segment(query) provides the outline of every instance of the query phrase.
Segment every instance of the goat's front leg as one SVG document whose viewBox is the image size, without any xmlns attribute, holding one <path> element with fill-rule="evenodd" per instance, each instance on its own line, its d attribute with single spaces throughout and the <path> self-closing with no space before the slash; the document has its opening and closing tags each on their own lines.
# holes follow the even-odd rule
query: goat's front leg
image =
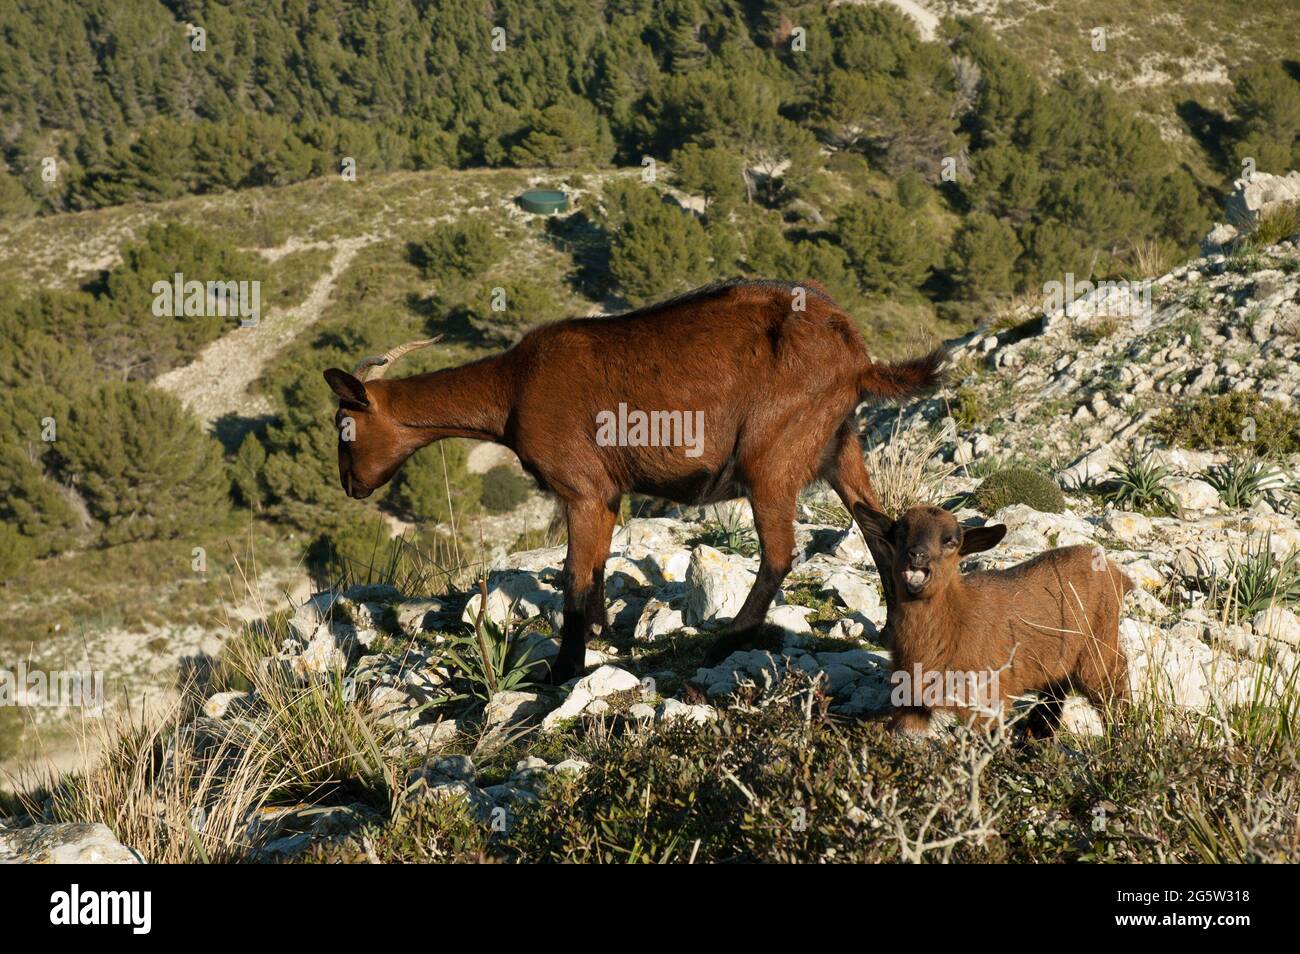
<svg viewBox="0 0 1300 954">
<path fill-rule="evenodd" d="M 768 609 L 793 563 L 795 494 L 790 493 L 763 497 L 752 494 L 750 498 L 760 545 L 760 564 L 756 579 L 744 603 L 729 627 L 729 631 L 716 639 L 705 661 L 714 666 L 735 650 L 761 641 L 763 626 Z"/>
<path fill-rule="evenodd" d="M 612 532 L 616 516 L 615 510 L 605 504 L 581 500 L 566 504 L 568 547 L 563 577 L 564 609 L 560 651 L 551 667 L 551 680 L 555 685 L 565 682 L 584 668 L 586 640 L 589 633 L 601 633 L 607 625 L 603 588 L 605 563 L 608 556 Z"/>
</svg>

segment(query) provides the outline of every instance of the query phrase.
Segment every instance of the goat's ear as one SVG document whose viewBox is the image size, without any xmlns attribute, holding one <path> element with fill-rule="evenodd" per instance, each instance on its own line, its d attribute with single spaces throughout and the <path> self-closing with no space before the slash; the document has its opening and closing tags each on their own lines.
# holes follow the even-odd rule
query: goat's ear
<svg viewBox="0 0 1300 954">
<path fill-rule="evenodd" d="M 352 375 L 340 369 L 332 368 L 324 371 L 324 378 L 336 395 L 345 400 L 363 406 L 369 406 L 369 400 L 364 384 Z"/>
<path fill-rule="evenodd" d="M 884 543 L 889 545 L 894 527 L 894 522 L 883 512 L 872 509 L 859 501 L 853 508 L 854 516 L 864 534 L 868 534 Z"/>
<path fill-rule="evenodd" d="M 963 556 L 988 550 L 995 546 L 1005 537 L 1008 528 L 1004 525 L 998 524 L 981 527 L 964 529 L 959 553 Z"/>
</svg>

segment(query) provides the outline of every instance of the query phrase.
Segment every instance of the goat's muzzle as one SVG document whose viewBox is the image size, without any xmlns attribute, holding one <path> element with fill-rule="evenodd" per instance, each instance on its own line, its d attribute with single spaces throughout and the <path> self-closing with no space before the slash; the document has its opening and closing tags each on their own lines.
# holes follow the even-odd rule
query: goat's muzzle
<svg viewBox="0 0 1300 954">
<path fill-rule="evenodd" d="M 918 595 L 925 587 L 931 577 L 931 571 L 929 566 L 922 566 L 908 565 L 902 569 L 901 576 L 904 584 L 912 595 Z"/>
<path fill-rule="evenodd" d="M 363 499 L 369 496 L 373 493 L 373 488 L 367 488 L 355 481 L 350 472 L 344 475 L 343 484 L 344 488 L 349 497 L 356 499 Z"/>
</svg>

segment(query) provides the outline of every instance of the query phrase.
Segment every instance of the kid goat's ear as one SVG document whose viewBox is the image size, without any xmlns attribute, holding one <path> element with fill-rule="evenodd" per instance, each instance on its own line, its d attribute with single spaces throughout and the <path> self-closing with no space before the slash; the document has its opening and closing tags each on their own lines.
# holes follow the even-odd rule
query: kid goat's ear
<svg viewBox="0 0 1300 954">
<path fill-rule="evenodd" d="M 870 508 L 861 502 L 854 505 L 854 516 L 863 532 L 872 536 L 884 543 L 889 543 L 895 523 L 885 513 Z"/>
<path fill-rule="evenodd" d="M 332 368 L 324 371 L 324 378 L 336 395 L 345 400 L 363 406 L 369 406 L 369 400 L 363 383 L 352 375 L 340 369 Z"/>
<path fill-rule="evenodd" d="M 963 556 L 988 550 L 995 546 L 1005 537 L 1008 529 L 1005 525 L 998 524 L 981 527 L 964 529 L 959 553 Z"/>
</svg>

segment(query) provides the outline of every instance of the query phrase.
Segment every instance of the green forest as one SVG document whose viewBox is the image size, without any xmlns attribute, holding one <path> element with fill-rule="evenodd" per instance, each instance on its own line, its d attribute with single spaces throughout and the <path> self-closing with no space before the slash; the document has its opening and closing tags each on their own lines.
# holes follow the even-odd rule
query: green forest
<svg viewBox="0 0 1300 954">
<path fill-rule="evenodd" d="M 1245 156 L 1272 173 L 1300 166 L 1300 76 L 1294 62 L 1251 62 L 1234 73 L 1227 112 L 1195 131 L 1204 162 L 1193 163 L 1118 91 L 1072 68 L 1050 78 L 977 20 L 946 20 L 934 41 L 922 41 L 911 21 L 889 7 L 730 0 L 511 0 L 472 4 L 447 0 L 9 0 L 0 12 L 0 226 L 43 216 L 291 184 L 345 174 L 492 169 L 549 170 L 575 185 L 594 169 L 664 166 L 662 177 L 618 177 L 573 216 L 546 225 L 575 266 L 567 285 L 488 273 L 509 256 L 498 225 L 472 217 L 426 229 L 402 248 L 401 262 L 354 276 L 339 293 L 355 305 L 354 320 L 326 319 L 259 380 L 275 413 L 211 435 L 152 380 L 189 361 L 237 322 L 143 322 L 155 280 L 180 272 L 263 280 L 270 306 L 302 296 L 290 262 L 267 263 L 238 231 L 155 224 L 123 243 L 119 262 L 75 288 L 7 287 L 0 302 L 0 579 L 67 550 L 169 538 L 243 516 L 302 530 L 318 551 L 364 532 L 375 503 L 343 506 L 320 371 L 415 334 L 473 323 L 477 348 L 507 345 L 518 328 L 479 318 L 483 287 L 503 282 L 529 322 L 562 318 L 569 299 L 634 306 L 713 279 L 742 275 L 821 281 L 854 315 L 914 304 L 943 329 L 970 329 L 1003 301 L 1061 276 L 1140 277 L 1149 262 L 1171 262 L 1195 248 Z M 410 520 L 438 522 L 449 515 L 442 470 L 409 467 L 377 504 Z M 506 509 L 524 492 L 504 475 L 469 476 L 460 444 L 447 444 L 447 472 L 467 506 Z M 437 293 L 380 313 L 374 295 L 391 272 L 437 282 Z M 698 198 L 686 208 L 668 195 Z"/>
</svg>

